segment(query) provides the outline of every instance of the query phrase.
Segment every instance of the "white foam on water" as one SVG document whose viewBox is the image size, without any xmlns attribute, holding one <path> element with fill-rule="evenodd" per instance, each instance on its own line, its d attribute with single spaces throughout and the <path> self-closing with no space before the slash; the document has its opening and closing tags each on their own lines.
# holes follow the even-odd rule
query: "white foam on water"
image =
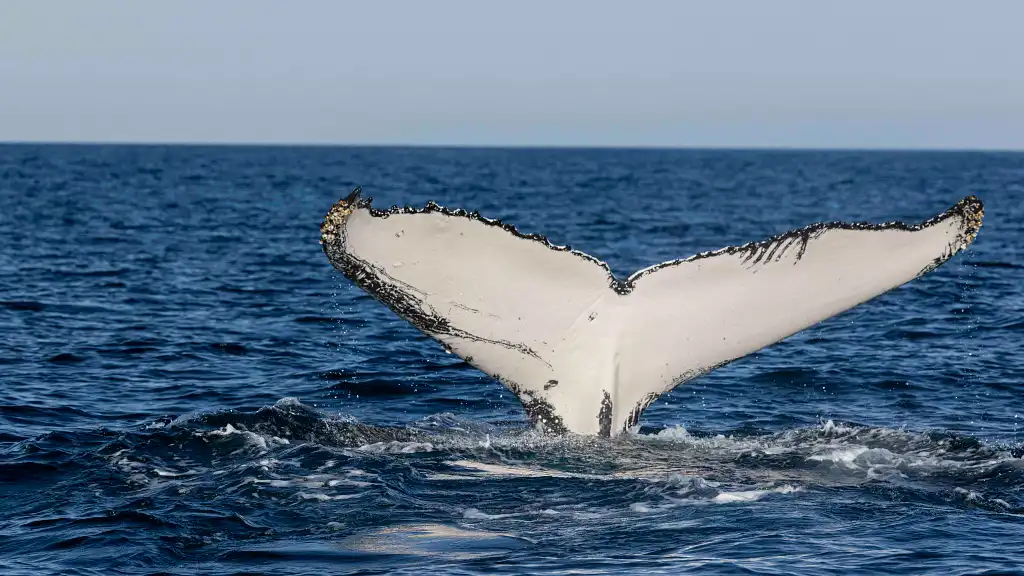
<svg viewBox="0 0 1024 576">
<path fill-rule="evenodd" d="M 800 491 L 800 488 L 788 485 L 784 485 L 779 487 L 765 490 L 755 490 L 728 492 L 721 492 L 710 501 L 721 504 L 726 503 L 753 502 L 757 501 L 771 494 L 791 494 Z"/>
<path fill-rule="evenodd" d="M 275 402 L 274 406 L 279 408 L 288 407 L 305 407 L 298 398 L 294 397 L 284 397 Z"/>
<path fill-rule="evenodd" d="M 189 475 L 193 471 L 179 472 L 174 472 L 166 470 L 159 468 L 154 468 L 152 471 L 161 477 L 167 477 L 172 478 L 184 476 Z"/>
<path fill-rule="evenodd" d="M 926 434 L 891 428 L 872 428 L 839 424 L 829 420 L 815 428 L 801 428 L 764 436 L 738 437 L 719 435 L 712 437 L 695 437 L 681 426 L 665 429 L 653 435 L 633 437 L 643 443 L 669 442 L 683 445 L 714 457 L 726 457 L 737 454 L 776 456 L 790 454 L 803 457 L 806 462 L 830 466 L 833 472 L 844 471 L 853 479 L 880 479 L 961 471 L 982 472 L 995 466 L 1019 460 L 1007 452 L 987 447 L 967 448 L 950 439 L 934 439 Z"/>
<path fill-rule="evenodd" d="M 823 461 L 831 462 L 849 467 L 856 467 L 855 462 L 860 456 L 870 450 L 865 446 L 857 446 L 847 448 L 834 450 L 828 453 L 811 455 L 806 459 L 816 461 Z"/>
<path fill-rule="evenodd" d="M 511 465 L 494 464 L 461 460 L 449 462 L 449 465 L 471 470 L 475 472 L 482 472 L 491 476 L 518 477 L 560 477 L 564 478 L 576 476 L 574 474 L 548 469 L 524 467 Z"/>
<path fill-rule="evenodd" d="M 229 423 L 220 429 L 211 431 L 206 434 L 209 436 L 215 436 L 224 437 L 234 435 L 239 435 L 243 437 L 249 445 L 253 446 L 263 452 L 269 451 L 273 447 L 287 445 L 291 444 L 289 440 L 275 436 L 268 436 L 262 435 L 246 430 L 240 430 L 236 428 Z"/>
<path fill-rule="evenodd" d="M 681 487 L 688 488 L 692 490 L 698 490 L 706 488 L 715 488 L 721 484 L 698 476 L 692 476 L 675 472 L 672 472 L 664 481 L 668 487 Z"/>
<path fill-rule="evenodd" d="M 447 472 L 431 472 L 425 474 L 426 479 L 435 481 L 454 480 L 482 480 L 504 478 L 566 478 L 596 480 L 605 480 L 613 478 L 632 478 L 632 476 L 624 476 L 614 473 L 604 475 L 577 473 L 547 468 L 531 467 L 512 464 L 499 464 L 479 462 L 467 460 L 456 460 L 446 463 L 453 467 Z"/>
<path fill-rule="evenodd" d="M 362 445 L 357 450 L 361 452 L 384 454 L 403 454 L 427 452 L 433 452 L 435 449 L 433 444 L 428 442 L 411 442 L 389 441 Z"/>
<path fill-rule="evenodd" d="M 114 464 L 124 472 L 130 473 L 134 473 L 144 469 L 147 467 L 145 463 L 130 460 L 127 456 L 123 456 L 115 460 Z M 117 454 L 120 455 L 121 451 Z"/>
<path fill-rule="evenodd" d="M 274 488 L 286 488 L 294 486 L 295 484 L 292 480 L 276 479 L 254 479 L 253 482 L 257 484 L 264 484 Z"/>
<path fill-rule="evenodd" d="M 524 537 L 506 533 L 469 530 L 453 526 L 437 524 L 418 524 L 390 527 L 349 537 L 338 543 L 342 548 L 371 553 L 377 553 L 426 556 L 448 559 L 469 559 L 519 548 L 532 541 Z"/>
<path fill-rule="evenodd" d="M 367 493 L 344 494 L 340 495 L 331 495 L 320 493 L 302 492 L 298 492 L 297 496 L 304 500 L 330 501 L 341 500 L 348 500 L 361 497 Z"/>
<path fill-rule="evenodd" d="M 983 500 L 983 496 L 979 493 L 975 491 L 965 489 L 960 487 L 955 487 L 954 492 L 961 496 L 965 501 L 972 502 L 978 502 Z"/>
<path fill-rule="evenodd" d="M 463 512 L 463 519 L 487 520 L 500 519 L 518 516 L 522 516 L 522 514 L 488 514 L 476 508 L 466 508 Z"/>
<path fill-rule="evenodd" d="M 372 486 L 375 484 L 370 482 L 365 482 L 348 479 L 331 479 L 326 482 L 327 487 L 334 487 L 340 485 L 349 485 L 359 487 L 367 487 Z"/>
<path fill-rule="evenodd" d="M 641 513 L 650 513 L 656 509 L 645 503 L 641 502 L 637 502 L 630 505 L 630 510 L 634 512 Z"/>
<path fill-rule="evenodd" d="M 825 435 L 846 434 L 852 433 L 856 431 L 856 428 L 841 424 L 835 424 L 833 420 L 829 419 L 822 425 L 821 430 Z"/>
</svg>

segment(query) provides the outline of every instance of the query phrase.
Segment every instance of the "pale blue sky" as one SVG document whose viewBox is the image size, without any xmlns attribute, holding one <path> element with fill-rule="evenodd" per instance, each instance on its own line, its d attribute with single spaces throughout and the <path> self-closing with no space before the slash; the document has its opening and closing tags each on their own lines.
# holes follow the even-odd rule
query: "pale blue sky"
<svg viewBox="0 0 1024 576">
<path fill-rule="evenodd" d="M 871 0 L 539 1 L 233 0 L 0 0 L 0 140 L 195 142 L 270 142 L 390 144 L 1024 148 L 1024 1 Z"/>
</svg>

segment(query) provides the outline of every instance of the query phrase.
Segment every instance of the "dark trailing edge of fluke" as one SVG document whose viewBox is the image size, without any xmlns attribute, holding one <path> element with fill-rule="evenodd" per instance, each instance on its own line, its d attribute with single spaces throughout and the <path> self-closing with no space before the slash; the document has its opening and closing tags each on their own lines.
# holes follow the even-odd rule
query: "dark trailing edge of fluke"
<svg viewBox="0 0 1024 576">
<path fill-rule="evenodd" d="M 321 243 L 325 252 L 330 257 L 326 235 L 334 214 L 347 216 L 353 209 L 366 208 L 374 217 L 385 218 L 393 214 L 437 213 L 475 220 L 487 225 L 499 227 L 517 237 L 538 242 L 553 250 L 564 251 L 599 265 L 606 270 L 610 287 L 618 294 L 625 295 L 631 292 L 637 280 L 660 269 L 725 254 L 743 254 L 745 263 L 756 264 L 781 260 L 784 254 L 795 247 L 798 251 L 796 261 L 800 260 L 810 240 L 832 229 L 881 231 L 888 230 L 917 231 L 961 215 L 965 223 L 960 231 L 962 238 L 973 239 L 980 228 L 984 207 L 980 199 L 973 195 L 966 197 L 949 209 L 918 224 L 908 224 L 897 220 L 878 224 L 863 222 L 850 223 L 837 221 L 816 223 L 770 237 L 766 239 L 699 253 L 687 258 L 668 261 L 637 271 L 625 279 L 617 279 L 606 262 L 567 246 L 552 244 L 545 235 L 520 232 L 515 225 L 482 216 L 479 212 L 447 208 L 431 200 L 422 208 L 393 206 L 385 211 L 372 207 L 372 197 L 361 197 L 362 187 L 358 187 L 332 207 L 321 228 Z M 924 274 L 949 259 L 954 254 L 950 253 L 941 256 L 919 273 Z"/>
</svg>

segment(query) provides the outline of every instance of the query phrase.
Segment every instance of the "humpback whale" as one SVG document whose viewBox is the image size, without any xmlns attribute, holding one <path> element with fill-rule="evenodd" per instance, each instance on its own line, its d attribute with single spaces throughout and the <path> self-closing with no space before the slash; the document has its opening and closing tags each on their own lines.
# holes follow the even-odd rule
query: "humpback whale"
<svg viewBox="0 0 1024 576">
<path fill-rule="evenodd" d="M 544 236 L 519 232 L 514 226 L 460 209 L 452 210 L 430 202 L 423 208 L 375 209 L 358 188 L 331 208 L 321 226 L 321 245 L 331 264 L 351 281 L 447 349 L 508 387 L 521 400 L 530 419 L 550 432 L 614 436 L 631 429 L 651 402 L 676 386 L 776 342 L 912 280 L 936 268 L 972 243 L 982 223 L 983 204 L 971 195 L 944 212 L 919 224 L 818 223 L 759 241 L 658 264 L 619 280 L 605 263 L 582 252 L 551 244 Z"/>
</svg>

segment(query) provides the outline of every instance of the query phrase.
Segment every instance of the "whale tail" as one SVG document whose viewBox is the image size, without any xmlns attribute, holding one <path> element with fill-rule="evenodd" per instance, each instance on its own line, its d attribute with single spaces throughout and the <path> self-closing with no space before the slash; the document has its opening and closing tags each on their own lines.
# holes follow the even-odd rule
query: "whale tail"
<svg viewBox="0 0 1024 576">
<path fill-rule="evenodd" d="M 604 262 L 475 213 L 447 209 L 430 202 L 424 209 L 377 210 L 357 190 L 331 208 L 321 227 L 321 244 L 333 267 L 430 337 L 509 388 L 522 401 L 529 417 L 551 431 L 614 436 L 635 425 L 644 409 L 660 395 L 682 383 L 771 344 L 899 286 L 939 266 L 973 241 L 981 225 L 983 205 L 975 196 L 967 197 L 945 212 L 918 225 L 823 222 L 763 240 L 647 267 L 620 281 Z"/>
</svg>

